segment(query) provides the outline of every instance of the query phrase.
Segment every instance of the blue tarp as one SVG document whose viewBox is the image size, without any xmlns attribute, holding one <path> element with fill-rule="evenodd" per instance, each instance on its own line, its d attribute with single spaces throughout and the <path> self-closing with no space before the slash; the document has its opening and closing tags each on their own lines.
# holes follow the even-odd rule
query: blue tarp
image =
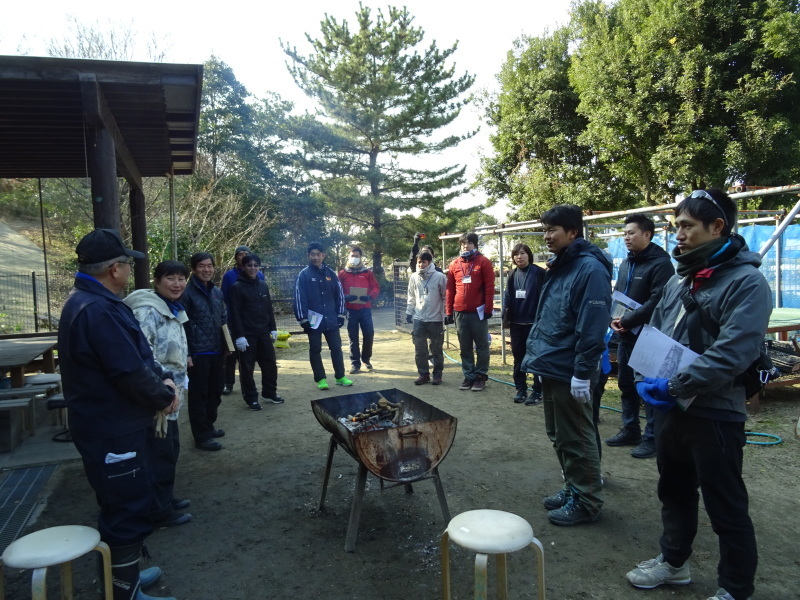
<svg viewBox="0 0 800 600">
<path fill-rule="evenodd" d="M 783 234 L 780 241 L 781 247 L 781 298 L 780 306 L 788 308 L 800 308 L 800 225 L 789 225 Z M 745 240 L 752 251 L 757 252 L 775 231 L 775 226 L 769 225 L 750 225 L 739 229 L 739 233 Z M 611 239 L 608 243 L 607 251 L 611 256 L 614 264 L 613 279 L 615 279 L 620 265 L 627 255 L 627 250 L 621 237 L 620 237 Z M 775 291 L 775 246 L 773 246 L 763 259 L 761 269 L 773 292 L 773 307 Z M 675 246 L 675 237 L 671 232 L 668 237 L 668 250 L 670 254 Z M 654 238 L 654 243 L 663 248 L 664 237 L 662 233 L 658 233 Z"/>
</svg>

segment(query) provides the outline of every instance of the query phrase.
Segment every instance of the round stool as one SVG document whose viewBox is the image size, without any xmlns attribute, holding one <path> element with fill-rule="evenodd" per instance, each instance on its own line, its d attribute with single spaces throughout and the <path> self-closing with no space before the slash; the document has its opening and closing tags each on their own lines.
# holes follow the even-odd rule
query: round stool
<svg viewBox="0 0 800 600">
<path fill-rule="evenodd" d="M 72 560 L 95 550 L 101 553 L 103 559 L 105 596 L 107 600 L 113 600 L 110 551 L 106 543 L 101 541 L 99 532 L 93 528 L 77 525 L 54 527 L 34 532 L 15 541 L 8 546 L 0 559 L 3 565 L 20 569 L 34 569 L 32 577 L 32 600 L 46 600 L 46 575 L 48 566 L 61 565 L 61 575 L 62 599 L 73 600 Z M 3 597 L 2 572 L 0 568 L 0 597 Z"/>
<path fill-rule="evenodd" d="M 451 599 L 450 579 L 449 540 L 462 547 L 476 552 L 475 567 L 475 600 L 487 599 L 487 566 L 489 553 L 496 556 L 498 598 L 504 600 L 508 598 L 507 585 L 506 554 L 532 545 L 536 551 L 538 566 L 538 599 L 544 600 L 545 596 L 543 547 L 540 541 L 534 537 L 532 528 L 526 520 L 514 514 L 496 510 L 484 509 L 464 512 L 451 519 L 441 538 L 442 574 L 443 598 L 447 600 Z"/>
</svg>

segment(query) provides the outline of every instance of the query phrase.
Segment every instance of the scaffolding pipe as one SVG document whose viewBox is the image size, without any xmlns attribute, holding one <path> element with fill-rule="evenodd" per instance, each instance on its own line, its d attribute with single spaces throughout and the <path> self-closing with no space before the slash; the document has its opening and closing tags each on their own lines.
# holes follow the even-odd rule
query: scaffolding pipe
<svg viewBox="0 0 800 600">
<path fill-rule="evenodd" d="M 798 201 L 789 213 L 782 221 L 770 238 L 766 241 L 759 251 L 759 255 L 763 258 L 772 246 L 780 237 L 786 229 L 800 212 L 800 201 Z M 778 268 L 777 263 L 775 268 Z M 800 186 L 797 186 L 800 190 Z"/>
<path fill-rule="evenodd" d="M 503 267 L 504 263 L 503 256 L 503 234 L 502 232 L 498 234 L 499 236 L 499 265 L 500 287 L 501 311 L 501 358 L 504 365 L 507 364 L 506 359 L 505 332 L 502 322 L 502 316 L 505 310 L 505 301 L 504 286 Z"/>
</svg>

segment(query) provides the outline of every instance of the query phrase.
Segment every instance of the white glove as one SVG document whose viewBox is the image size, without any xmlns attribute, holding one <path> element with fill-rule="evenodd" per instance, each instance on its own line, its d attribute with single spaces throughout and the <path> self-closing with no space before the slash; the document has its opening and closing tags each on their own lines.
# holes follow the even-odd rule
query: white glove
<svg viewBox="0 0 800 600">
<path fill-rule="evenodd" d="M 581 380 L 573 376 L 571 380 L 571 394 L 576 401 L 583 404 L 590 404 L 592 399 L 589 380 Z"/>
<path fill-rule="evenodd" d="M 244 352 L 249 345 L 246 338 L 244 337 L 240 337 L 235 340 L 235 345 L 238 351 L 243 352 Z"/>
<path fill-rule="evenodd" d="M 273 342 L 277 340 L 278 336 L 278 332 L 275 330 L 276 331 L 271 331 L 270 334 L 273 341 Z"/>
</svg>

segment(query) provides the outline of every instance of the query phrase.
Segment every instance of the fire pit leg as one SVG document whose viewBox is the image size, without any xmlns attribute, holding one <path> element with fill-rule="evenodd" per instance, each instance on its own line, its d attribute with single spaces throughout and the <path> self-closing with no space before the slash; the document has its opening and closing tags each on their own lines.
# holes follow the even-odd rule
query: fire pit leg
<svg viewBox="0 0 800 600">
<path fill-rule="evenodd" d="M 323 511 L 329 478 L 332 466 L 333 457 L 338 444 L 333 435 L 330 437 L 329 449 L 323 483 L 321 496 L 319 505 L 319 509 Z"/>
<path fill-rule="evenodd" d="M 445 523 L 449 523 L 451 519 L 450 513 L 446 498 L 440 479 L 437 465 L 432 471 L 432 475 L 435 485 L 440 505 L 443 515 Z"/>
<path fill-rule="evenodd" d="M 359 471 L 357 477 L 356 485 L 347 532 L 345 548 L 346 552 L 353 552 L 355 547 L 356 537 L 357 537 L 366 479 L 368 471 L 365 465 L 359 462 Z"/>
</svg>

